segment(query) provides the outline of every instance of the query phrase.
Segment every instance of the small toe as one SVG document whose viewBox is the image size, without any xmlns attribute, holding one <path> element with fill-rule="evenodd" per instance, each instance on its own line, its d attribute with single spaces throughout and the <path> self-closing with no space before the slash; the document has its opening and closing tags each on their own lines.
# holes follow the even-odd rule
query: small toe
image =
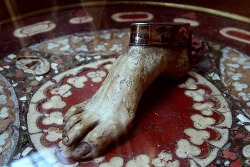
<svg viewBox="0 0 250 167">
<path fill-rule="evenodd" d="M 77 114 L 72 116 L 67 120 L 67 122 L 65 124 L 64 129 L 66 133 L 75 125 L 82 120 L 81 119 L 82 114 Z"/>
<path fill-rule="evenodd" d="M 64 122 L 67 122 L 69 118 L 73 115 L 78 114 L 84 111 L 83 106 L 83 104 L 81 103 L 76 105 L 75 105 L 70 108 L 64 116 Z"/>
</svg>

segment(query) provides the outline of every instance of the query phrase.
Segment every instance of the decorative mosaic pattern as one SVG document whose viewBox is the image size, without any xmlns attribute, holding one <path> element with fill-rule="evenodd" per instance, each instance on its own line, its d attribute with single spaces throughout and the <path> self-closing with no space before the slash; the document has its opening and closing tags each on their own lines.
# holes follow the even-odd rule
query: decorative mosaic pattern
<svg viewBox="0 0 250 167">
<path fill-rule="evenodd" d="M 45 52 L 56 54 L 64 54 L 62 55 L 74 54 L 76 59 L 80 61 L 91 59 L 91 57 L 93 57 L 97 58 L 104 55 L 108 55 L 119 54 L 123 53 L 126 49 L 128 45 L 129 39 L 129 29 L 123 29 L 121 30 L 115 30 L 103 31 L 92 33 L 85 33 L 66 36 L 59 38 L 47 41 L 44 42 L 36 45 L 31 46 L 30 49 Z"/>
<path fill-rule="evenodd" d="M 12 157 L 17 144 L 18 139 L 19 135 L 19 129 L 18 131 L 19 125 L 19 111 L 18 102 L 14 91 L 12 87 L 8 82 L 3 75 L 0 74 L 0 164 L 1 166 L 6 164 Z"/>
<path fill-rule="evenodd" d="M 143 122 L 138 121 L 137 126 L 133 130 L 136 135 L 126 142 L 125 146 L 115 148 L 115 150 L 119 149 L 124 150 L 130 145 L 137 148 L 133 151 L 120 154 L 116 151 L 110 153 L 102 159 L 100 166 L 109 166 L 115 162 L 128 166 L 133 166 L 138 165 L 147 166 L 152 163 L 155 166 L 161 166 L 161 164 L 174 164 L 179 167 L 182 164 L 187 164 L 187 157 L 192 159 L 190 163 L 194 162 L 203 166 L 207 165 L 214 160 L 219 149 L 225 144 L 228 139 L 228 132 L 227 128 L 231 127 L 232 120 L 230 111 L 225 100 L 214 86 L 196 73 L 190 73 L 190 77 L 182 84 L 171 93 L 171 96 L 164 100 L 164 104 L 153 106 L 158 109 L 151 111 L 144 110 L 140 114 L 147 113 Z M 63 116 L 73 104 L 77 104 L 91 97 L 100 86 L 107 74 L 110 67 L 110 63 L 114 61 L 114 58 L 105 60 L 78 67 L 55 76 L 52 80 L 44 84 L 32 98 L 28 114 L 28 129 L 31 134 L 31 139 L 38 151 L 52 164 L 61 163 L 66 164 L 75 162 L 70 157 L 70 148 L 65 147 L 61 142 L 62 137 L 63 121 Z M 184 124 L 173 131 L 166 127 L 162 127 L 162 133 L 152 132 L 147 124 L 151 123 L 153 128 L 163 124 L 160 120 L 171 115 L 173 120 L 172 124 L 178 123 L 179 117 L 175 117 L 174 114 L 180 114 L 183 120 Z M 191 107 L 180 108 L 176 110 L 177 106 L 172 106 L 171 111 L 165 110 L 165 115 L 162 111 L 168 104 L 175 105 L 171 99 L 175 99 L 174 95 L 184 101 L 191 101 L 185 104 Z M 146 132 L 148 136 L 145 145 L 151 143 L 152 147 L 147 147 L 148 151 L 143 149 L 141 144 L 135 140 L 141 137 L 144 141 Z M 153 140 L 153 136 L 164 136 L 165 133 L 167 139 L 157 142 Z M 167 140 L 173 146 L 177 143 L 176 147 L 167 147 L 164 149 Z M 153 150 L 157 153 L 159 157 L 148 153 Z M 156 118 L 153 118 L 152 114 L 160 115 Z M 49 160 L 47 155 L 51 153 Z M 160 159 L 165 159 L 162 163 Z M 174 112 L 169 115 L 168 112 Z M 214 147 L 208 147 L 208 144 Z M 181 91 L 180 95 L 177 91 Z M 178 131 L 178 135 L 174 135 Z M 172 163 L 173 158 L 175 159 Z"/>
<path fill-rule="evenodd" d="M 222 76 L 222 80 L 225 85 L 228 89 L 233 98 L 237 99 L 236 100 L 240 99 L 240 100 L 244 106 L 248 108 L 248 114 L 250 114 L 250 82 L 249 78 L 250 74 L 250 57 L 234 49 L 227 47 L 222 50 L 223 54 L 220 65 Z"/>
<path fill-rule="evenodd" d="M 192 117 L 188 117 L 192 124 L 189 128 L 183 128 L 181 132 L 183 140 L 176 140 L 176 144 L 173 149 L 168 149 L 161 147 L 155 146 L 157 152 L 154 154 L 141 152 L 130 157 L 126 157 L 119 155 L 120 148 L 113 155 L 111 151 L 105 157 L 101 157 L 83 165 L 98 165 L 102 166 L 115 164 L 126 165 L 145 163 L 149 165 L 159 166 L 172 163 L 173 166 L 179 164 L 188 163 L 192 166 L 209 163 L 212 165 L 222 166 L 248 164 L 250 135 L 247 100 L 237 93 L 248 91 L 248 87 L 241 91 L 234 90 L 232 75 L 224 71 L 234 72 L 233 67 L 225 65 L 231 63 L 237 59 L 243 57 L 248 63 L 248 56 L 238 51 L 228 47 L 224 49 L 225 47 L 216 43 L 206 43 L 201 39 L 193 37 L 194 70 L 203 75 L 221 90 L 222 94 L 211 95 L 214 98 L 218 97 L 220 99 L 207 103 L 199 102 L 202 96 L 207 97 L 214 90 L 208 91 L 202 87 L 203 83 L 197 85 L 201 90 L 194 91 L 192 90 L 199 80 L 194 76 L 190 76 L 194 81 L 187 80 L 183 86 L 174 88 L 182 91 L 187 90 L 187 93 L 176 95 L 191 100 L 192 111 L 198 112 L 202 117 L 196 115 Z M 60 141 L 62 119 L 54 119 L 63 117 L 63 109 L 57 108 L 55 112 L 51 102 L 55 101 L 60 102 L 61 107 L 65 105 L 62 101 L 74 95 L 73 90 L 83 90 L 90 87 L 96 90 L 103 80 L 108 72 L 104 67 L 93 69 L 82 76 L 68 78 L 65 82 L 65 86 L 56 84 L 54 90 L 49 87 L 44 93 L 40 92 L 41 99 L 56 96 L 45 101 L 41 101 L 29 104 L 34 93 L 42 89 L 50 82 L 52 87 L 57 82 L 61 83 L 62 80 L 51 79 L 55 76 L 81 65 L 116 57 L 126 49 L 128 42 L 128 29 L 123 30 L 110 30 L 93 33 L 85 33 L 62 37 L 40 43 L 32 46 L 17 53 L 8 55 L 0 61 L 0 70 L 3 74 L 12 84 L 19 98 L 19 102 L 21 107 L 21 114 L 26 115 L 28 107 L 37 104 L 46 109 L 40 113 L 39 124 L 32 128 L 38 128 L 30 134 L 27 132 L 26 121 L 21 116 L 20 120 L 22 124 L 20 134 L 20 149 L 18 149 L 14 158 L 22 160 L 26 155 L 32 156 L 37 149 L 42 156 L 47 153 L 40 150 L 56 143 L 57 149 L 53 148 L 48 150 L 55 151 L 56 156 L 46 157 L 47 161 L 54 163 L 56 165 L 68 163 L 75 164 L 73 160 L 69 158 L 69 150 L 62 145 Z M 49 72 L 40 75 L 33 72 L 29 72 L 23 68 L 19 69 L 15 67 L 17 56 L 21 60 L 27 55 L 31 57 L 46 59 L 50 65 Z M 228 121 L 230 117 L 223 115 L 228 112 L 217 112 L 218 106 L 224 97 L 231 103 L 240 104 L 241 106 L 232 109 L 233 119 L 231 129 L 229 124 L 223 124 L 223 118 Z M 168 152 L 179 148 L 188 146 L 192 152 L 185 154 L 178 154 L 174 151 Z M 231 59 L 226 56 L 231 50 L 240 55 Z M 213 147 L 207 147 L 213 150 L 209 154 L 205 154 L 203 148 L 206 144 Z M 199 123 L 193 122 L 198 119 L 206 120 L 207 124 L 199 127 Z M 28 139 L 30 135 L 34 139 L 42 139 L 35 142 L 36 148 Z M 221 70 L 217 69 L 220 64 L 216 64 L 222 56 L 221 63 L 225 67 L 221 66 Z M 217 139 L 214 133 L 221 134 L 222 138 Z M 205 130 L 207 126 L 216 128 L 209 131 Z M 236 81 L 242 83 L 247 83 L 247 80 L 241 81 L 243 77 Z M 241 73 L 245 76 L 249 70 L 242 70 Z M 162 129 L 154 129 L 155 126 L 149 126 L 155 131 L 161 131 Z M 238 65 L 242 68 L 246 66 L 245 62 Z M 225 87 L 219 81 L 224 78 Z M 201 149 L 203 154 L 197 155 Z M 184 156 L 191 158 L 189 162 Z M 219 141 L 220 145 L 213 144 Z M 35 71 L 36 63 L 32 69 Z M 226 132 L 220 131 L 220 129 L 228 131 Z M 214 113 L 220 114 L 215 117 Z M 78 48 L 85 45 L 85 48 Z M 68 108 L 67 103 L 64 108 Z M 221 125 L 222 122 L 222 128 L 216 124 Z M 201 76 L 202 80 L 206 80 Z M 193 136 L 196 136 L 195 141 Z"/>
</svg>

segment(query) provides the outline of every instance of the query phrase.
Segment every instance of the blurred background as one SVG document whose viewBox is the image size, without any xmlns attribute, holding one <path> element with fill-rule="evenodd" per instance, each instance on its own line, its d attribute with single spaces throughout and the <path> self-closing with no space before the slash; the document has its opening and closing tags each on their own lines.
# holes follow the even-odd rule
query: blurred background
<svg viewBox="0 0 250 167">
<path fill-rule="evenodd" d="M 28 0 L 24 1 L 16 0 L 1 0 L 0 3 L 0 18 L 1 22 L 9 19 L 13 19 L 18 18 L 23 15 L 27 15 L 33 13 L 32 16 L 33 14 L 37 14 L 39 15 L 42 10 L 46 9 L 46 12 L 52 13 L 62 9 L 57 8 L 60 7 L 67 5 L 90 2 L 100 2 L 104 3 L 111 2 L 120 2 L 116 0 L 81 0 L 45 0 L 41 1 L 37 0 Z M 214 9 L 216 9 L 228 12 L 250 17 L 250 9 L 249 11 L 250 1 L 248 0 L 208 0 L 210 1 L 202 0 L 171 0 L 159 1 L 153 0 L 151 1 L 147 0 L 150 2 L 165 2 L 181 4 L 192 5 Z M 133 2 L 133 0 L 126 0 L 129 1 Z"/>
</svg>

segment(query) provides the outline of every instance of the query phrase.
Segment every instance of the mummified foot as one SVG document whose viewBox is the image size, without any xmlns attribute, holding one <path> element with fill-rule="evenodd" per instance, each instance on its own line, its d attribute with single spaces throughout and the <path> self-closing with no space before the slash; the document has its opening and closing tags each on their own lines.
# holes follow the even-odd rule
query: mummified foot
<svg viewBox="0 0 250 167">
<path fill-rule="evenodd" d="M 148 86 L 159 74 L 163 73 L 169 75 L 176 75 L 180 76 L 186 74 L 189 68 L 188 53 L 188 43 L 189 33 L 186 25 L 169 25 L 167 26 L 164 24 L 136 24 L 131 26 L 131 45 L 125 53 L 117 59 L 108 76 L 101 87 L 92 98 L 87 101 L 71 107 L 64 119 L 65 123 L 63 143 L 68 146 L 73 146 L 75 147 L 72 153 L 73 157 L 78 160 L 85 160 L 98 156 L 106 147 L 106 146 L 127 132 L 127 131 L 132 124 L 139 101 L 144 91 Z M 150 39 L 139 32 L 138 31 L 138 26 L 149 33 L 152 33 L 152 26 L 154 29 L 153 36 L 158 34 L 157 38 Z M 140 45 L 147 45 L 144 40 L 138 42 L 138 38 L 143 39 L 147 38 L 149 42 L 156 39 L 159 45 L 166 44 L 164 47 L 159 47 L 156 42 L 153 46 L 137 46 Z M 176 30 L 175 35 L 179 35 L 178 40 L 180 41 L 173 41 L 172 37 L 167 30 Z M 146 27 L 151 26 L 150 32 L 146 29 L 142 25 L 146 25 Z M 182 42 L 184 36 L 186 44 L 176 45 Z M 136 32 L 132 32 L 134 27 L 137 27 Z M 170 37 L 173 43 L 171 43 L 171 48 L 169 44 Z M 136 37 L 132 35 L 137 33 Z"/>
</svg>

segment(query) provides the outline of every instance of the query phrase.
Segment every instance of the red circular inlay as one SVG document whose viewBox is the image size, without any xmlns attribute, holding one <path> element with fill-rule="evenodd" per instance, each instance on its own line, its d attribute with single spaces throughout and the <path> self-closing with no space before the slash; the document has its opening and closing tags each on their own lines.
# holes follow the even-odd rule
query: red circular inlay
<svg viewBox="0 0 250 167">
<path fill-rule="evenodd" d="M 230 30 L 226 32 L 228 33 L 226 34 L 228 34 L 235 37 L 250 41 L 250 35 L 248 34 L 237 31 Z"/>
<path fill-rule="evenodd" d="M 188 158 L 181 159 L 174 154 L 177 147 L 177 142 L 181 139 L 185 139 L 189 141 L 189 136 L 184 133 L 184 129 L 191 128 L 195 130 L 194 123 L 191 119 L 192 115 L 197 114 L 201 115 L 200 111 L 193 109 L 192 105 L 195 103 L 192 99 L 183 93 L 188 89 L 184 88 L 179 88 L 178 85 L 186 81 L 185 80 L 172 82 L 165 78 L 159 78 L 146 90 L 139 104 L 137 114 L 134 122 L 134 126 L 130 129 L 126 135 L 121 137 L 118 141 L 113 142 L 106 150 L 105 155 L 105 161 L 109 161 L 113 157 L 122 157 L 125 163 L 132 158 L 145 153 L 150 159 L 157 158 L 158 154 L 164 150 L 172 153 L 174 159 L 178 159 L 182 167 L 188 165 Z M 88 79 L 83 88 L 71 88 L 72 95 L 68 97 L 62 97 L 63 101 L 65 101 L 67 105 L 62 109 L 55 109 L 65 114 L 72 105 L 77 104 L 88 99 L 98 90 L 102 83 L 95 83 Z M 210 148 L 208 143 L 205 142 L 197 147 L 203 151 L 196 157 L 207 157 L 210 153 Z M 61 153 L 61 149 L 58 148 L 55 155 L 60 162 L 65 163 L 73 163 L 72 158 L 65 158 Z M 43 133 L 42 142 L 47 147 L 55 146 L 60 141 L 51 142 L 46 139 L 47 133 Z M 218 134 L 213 129 L 207 128 L 205 129 L 211 136 L 206 140 L 214 140 L 218 139 Z M 45 117 L 40 117 L 37 121 L 37 126 L 43 130 L 49 129 L 47 125 L 43 125 L 42 121 Z M 56 110 L 53 109 L 44 110 L 41 105 L 46 101 L 42 101 L 38 106 L 40 112 L 50 113 Z M 208 116 L 213 118 L 217 125 L 220 121 L 220 115 L 215 112 L 210 116 Z M 46 90 L 46 94 L 49 100 L 53 95 L 49 91 L 61 85 L 60 83 Z M 211 90 L 207 87 L 203 85 L 197 85 L 198 89 L 202 89 L 206 91 L 206 94 L 210 94 Z M 77 76 L 87 76 L 87 73 L 96 70 L 87 70 L 82 72 Z M 67 84 L 67 79 L 74 76 L 68 76 L 61 80 L 61 84 Z M 96 166 L 99 164 L 89 163 L 84 163 L 84 166 Z M 210 102 L 219 103 L 208 98 L 203 101 L 205 102 Z M 102 67 L 98 70 L 104 71 L 107 73 L 109 72 Z M 61 127 L 57 125 L 56 127 L 62 130 L 63 125 Z"/>
<path fill-rule="evenodd" d="M 133 13 L 135 14 L 124 14 L 120 16 L 120 19 L 144 19 L 148 17 L 148 15 L 146 14 L 139 14 Z"/>
</svg>

